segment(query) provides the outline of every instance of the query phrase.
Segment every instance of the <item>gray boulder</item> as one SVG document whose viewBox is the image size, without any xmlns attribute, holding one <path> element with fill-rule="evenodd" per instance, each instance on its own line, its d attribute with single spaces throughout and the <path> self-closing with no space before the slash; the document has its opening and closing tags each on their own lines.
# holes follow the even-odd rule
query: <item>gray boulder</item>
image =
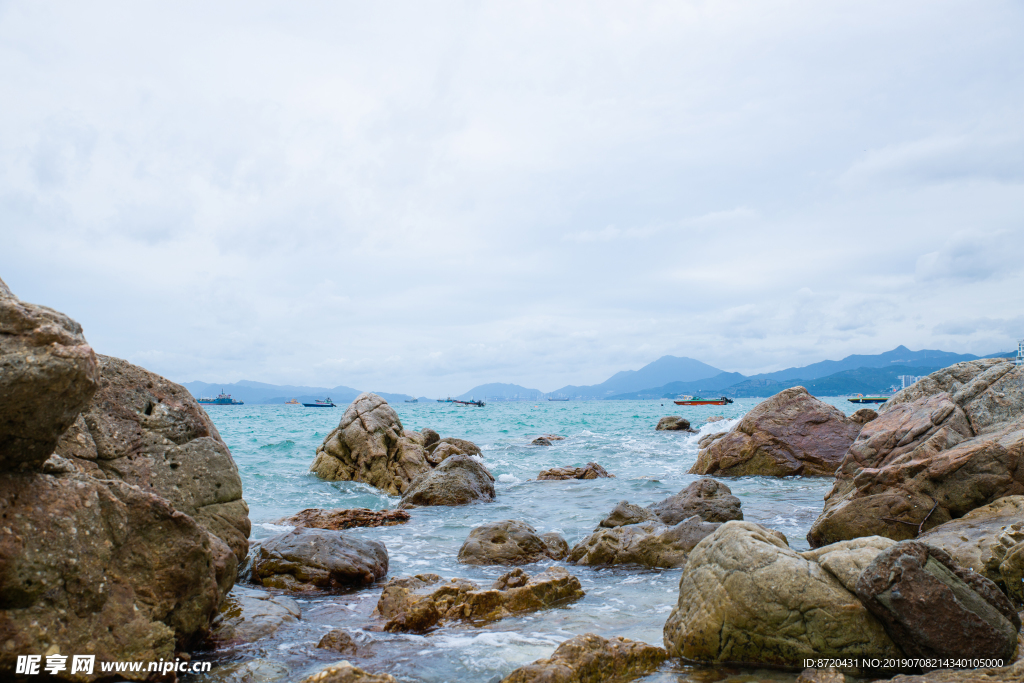
<svg viewBox="0 0 1024 683">
<path fill-rule="evenodd" d="M 743 519 L 740 500 L 732 494 L 731 489 L 723 483 L 711 478 L 701 478 L 688 486 L 677 494 L 648 507 L 663 523 L 671 525 L 677 524 L 683 520 L 695 515 L 708 522 L 723 522 Z"/>
<path fill-rule="evenodd" d="M 568 557 L 569 562 L 584 565 L 609 565 L 632 564 L 648 567 L 675 568 L 682 567 L 686 562 L 690 552 L 701 540 L 715 531 L 721 524 L 704 522 L 696 515 L 673 526 L 667 526 L 659 522 L 650 522 L 607 528 L 600 528 L 572 548 Z"/>
<path fill-rule="evenodd" d="M 408 508 L 414 506 L 441 505 L 462 505 L 475 502 L 486 502 L 495 500 L 494 478 L 482 463 L 465 454 L 458 454 L 449 457 L 434 469 L 419 476 L 412 481 L 401 501 L 400 508 Z"/>
<path fill-rule="evenodd" d="M 301 527 L 263 540 L 259 546 L 252 563 L 252 580 L 266 587 L 293 590 L 304 590 L 367 585 L 383 578 L 387 573 L 389 560 L 386 548 L 382 543 L 357 537 L 346 532 Z"/>
<path fill-rule="evenodd" d="M 293 599 L 242 586 L 235 586 L 221 607 L 212 624 L 210 638 L 221 647 L 253 642 L 271 635 L 286 623 L 293 622 L 301 618 L 301 609 Z"/>
<path fill-rule="evenodd" d="M 558 541 L 554 538 L 545 539 L 538 535 L 533 527 L 523 522 L 514 520 L 504 520 L 483 525 L 473 529 L 459 551 L 458 559 L 461 563 L 479 565 L 513 565 L 533 563 L 543 559 L 559 559 L 565 555 L 557 556 Z M 549 546 L 550 542 L 554 547 Z"/>
</svg>

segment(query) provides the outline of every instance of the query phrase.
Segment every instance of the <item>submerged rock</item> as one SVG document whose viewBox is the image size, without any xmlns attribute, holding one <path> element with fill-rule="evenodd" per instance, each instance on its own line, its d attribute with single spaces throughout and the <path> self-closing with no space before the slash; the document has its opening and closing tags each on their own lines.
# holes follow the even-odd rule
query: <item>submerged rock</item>
<svg viewBox="0 0 1024 683">
<path fill-rule="evenodd" d="M 284 624 L 301 618 L 301 609 L 295 601 L 285 596 L 273 595 L 267 592 L 236 585 L 222 605 L 219 612 L 213 621 L 210 636 L 212 640 L 222 647 L 243 643 L 251 643 L 273 634 Z"/>
<path fill-rule="evenodd" d="M 552 442 L 548 439 L 544 437 L 537 437 L 531 441 L 531 445 L 544 446 L 551 446 Z"/>
<path fill-rule="evenodd" d="M 697 433 L 697 430 L 691 429 L 690 421 L 678 416 L 667 416 L 660 419 L 656 426 L 656 430 L 683 431 L 690 433 Z"/>
<path fill-rule="evenodd" d="M 377 613 L 387 620 L 383 630 L 394 632 L 423 632 L 437 626 L 456 621 L 482 622 L 500 619 L 515 613 L 545 609 L 577 600 L 585 595 L 578 579 L 560 567 L 553 567 L 531 577 L 519 567 L 502 576 L 489 588 L 481 588 L 473 582 L 463 579 L 453 579 L 444 583 L 436 573 L 393 579 L 385 586 L 377 606 Z"/>
<path fill-rule="evenodd" d="M 609 478 L 614 478 L 614 475 L 609 474 L 602 466 L 594 462 L 590 462 L 583 467 L 565 467 L 553 468 L 541 471 L 538 475 L 537 480 L 559 480 Z"/>
<path fill-rule="evenodd" d="M 419 476 L 412 482 L 402 499 L 400 507 L 405 508 L 416 506 L 443 505 L 463 505 L 475 502 L 487 502 L 495 500 L 494 478 L 485 466 L 469 455 L 459 454 L 447 458 L 434 469 Z"/>
<path fill-rule="evenodd" d="M 341 530 L 358 527 L 374 527 L 398 525 L 409 521 L 411 514 L 402 510 L 383 510 L 375 511 L 364 508 L 344 509 L 328 509 L 308 508 L 288 517 L 277 520 L 274 524 L 333 530 Z"/>
<path fill-rule="evenodd" d="M 369 656 L 373 650 L 372 644 L 366 642 L 362 642 L 353 637 L 349 632 L 343 629 L 333 629 L 322 637 L 316 646 L 319 649 L 325 649 L 352 656 Z M 364 640 L 367 637 L 363 635 Z"/>
<path fill-rule="evenodd" d="M 1024 471 L 1017 465 L 1024 451 L 1024 366 L 1016 367 L 1005 359 L 985 359 L 958 364 L 937 372 L 900 392 L 880 408 L 878 418 L 866 424 L 844 458 L 822 512 L 807 535 L 812 547 L 867 535 L 881 535 L 897 540 L 909 539 L 1003 497 L 1024 494 Z"/>
<path fill-rule="evenodd" d="M 458 559 L 461 563 L 479 565 L 511 565 L 532 563 L 544 559 L 560 559 L 565 556 L 564 552 L 560 554 L 561 546 L 567 545 L 560 535 L 548 533 L 546 539 L 539 536 L 533 527 L 523 522 L 512 520 L 504 520 L 483 525 L 473 529 L 459 551 Z"/>
<path fill-rule="evenodd" d="M 641 642 L 618 637 L 607 639 L 591 633 L 572 638 L 560 644 L 550 658 L 538 660 L 515 670 L 503 679 L 501 683 L 602 683 L 613 678 L 617 681 L 626 681 L 655 671 L 669 655 L 664 649 Z"/>
<path fill-rule="evenodd" d="M 289 668 L 283 664 L 265 659 L 252 659 L 241 662 L 236 662 L 215 667 L 203 680 L 210 683 L 274 683 L 285 680 L 289 675 Z"/>
<path fill-rule="evenodd" d="M 802 387 L 791 387 L 760 403 L 748 413 L 724 436 L 713 441 L 701 450 L 690 473 L 723 476 L 765 475 L 770 476 L 832 476 L 861 427 L 836 408 L 813 397 Z"/>
<path fill-rule="evenodd" d="M 750 522 L 730 520 L 695 546 L 681 574 L 678 603 L 664 626 L 665 644 L 669 654 L 697 661 L 790 666 L 808 657 L 902 657 L 902 653 L 879 622 L 837 578 L 813 559 L 807 559 L 790 549 L 780 533 Z"/>
<path fill-rule="evenodd" d="M 566 540 L 561 534 L 552 531 L 542 534 L 541 538 L 547 547 L 547 554 L 551 559 L 558 560 L 564 559 L 568 554 L 570 549 Z"/>
<path fill-rule="evenodd" d="M 917 541 L 902 541 L 881 552 L 861 574 L 856 585 L 856 592 L 865 605 L 883 624 L 886 630 L 908 656 L 914 658 L 953 658 L 1010 660 L 1017 646 L 1017 634 L 1021 621 L 1009 600 L 992 582 L 976 573 L 962 569 L 943 551 Z"/>
<path fill-rule="evenodd" d="M 584 565 L 602 565 L 635 564 L 648 567 L 677 568 L 684 565 L 691 550 L 704 538 L 716 530 L 721 524 L 705 522 L 695 515 L 671 527 L 658 522 L 650 522 L 607 528 L 600 528 L 574 546 L 568 555 L 568 562 Z"/>
<path fill-rule="evenodd" d="M 299 683 L 398 683 L 397 679 L 389 674 L 380 674 L 370 673 L 345 661 L 329 666 L 317 673 L 302 679 Z"/>
<path fill-rule="evenodd" d="M 743 519 L 740 500 L 734 496 L 728 486 L 711 478 L 703 478 L 692 483 L 677 494 L 646 508 L 666 524 L 673 525 L 696 514 L 706 522 L 723 522 Z"/>
<path fill-rule="evenodd" d="M 383 578 L 388 571 L 388 555 L 384 544 L 331 530 L 300 528 L 261 541 L 252 563 L 252 580 L 266 587 L 293 590 L 304 590 L 367 585 Z"/>
</svg>

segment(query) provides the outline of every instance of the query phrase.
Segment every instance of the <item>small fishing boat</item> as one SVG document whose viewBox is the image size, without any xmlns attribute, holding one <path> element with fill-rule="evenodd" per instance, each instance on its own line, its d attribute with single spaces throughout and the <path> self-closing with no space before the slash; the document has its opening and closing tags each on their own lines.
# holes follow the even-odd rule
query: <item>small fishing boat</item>
<svg viewBox="0 0 1024 683">
<path fill-rule="evenodd" d="M 677 405 L 725 405 L 733 403 L 732 400 L 724 396 L 720 397 L 716 399 L 712 398 L 704 398 L 686 395 L 680 397 L 673 402 Z"/>
<path fill-rule="evenodd" d="M 477 401 L 469 400 L 471 401 L 455 400 L 451 400 L 452 403 L 459 405 L 471 406 L 480 407 L 484 407 L 485 403 L 482 401 Z"/>
<path fill-rule="evenodd" d="M 408 399 L 403 402 L 410 403 L 418 403 L 418 399 Z"/>
<path fill-rule="evenodd" d="M 568 401 L 571 399 L 569 398 L 550 398 L 550 397 L 546 400 L 551 401 Z"/>
<path fill-rule="evenodd" d="M 450 403 L 455 401 L 450 397 L 446 398 L 448 399 L 437 399 L 437 402 L 442 403 Z"/>
<path fill-rule="evenodd" d="M 848 398 L 849 402 L 860 404 L 867 403 L 884 403 L 891 397 L 883 396 L 866 396 L 859 394 L 855 397 Z"/>
<path fill-rule="evenodd" d="M 294 398 L 290 400 L 285 402 L 284 405 L 300 405 L 300 402 L 296 399 Z"/>
<path fill-rule="evenodd" d="M 327 408 L 331 408 L 336 407 L 329 397 L 323 400 L 317 400 L 313 403 L 303 403 L 302 405 L 306 407 Z"/>
</svg>

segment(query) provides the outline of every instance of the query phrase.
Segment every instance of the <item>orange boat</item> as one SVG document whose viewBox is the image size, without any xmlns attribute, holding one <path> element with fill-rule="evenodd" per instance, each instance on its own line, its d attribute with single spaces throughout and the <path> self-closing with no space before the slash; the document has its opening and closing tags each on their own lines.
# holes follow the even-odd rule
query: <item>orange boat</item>
<svg viewBox="0 0 1024 683">
<path fill-rule="evenodd" d="M 725 396 L 715 399 L 709 399 L 691 396 L 682 396 L 673 402 L 677 405 L 725 405 L 733 403 L 733 401 Z"/>
</svg>

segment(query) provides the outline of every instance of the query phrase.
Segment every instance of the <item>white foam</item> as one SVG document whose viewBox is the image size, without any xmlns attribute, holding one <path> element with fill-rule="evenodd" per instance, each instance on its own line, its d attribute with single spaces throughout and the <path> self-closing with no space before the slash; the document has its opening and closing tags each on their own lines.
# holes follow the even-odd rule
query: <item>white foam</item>
<svg viewBox="0 0 1024 683">
<path fill-rule="evenodd" d="M 288 525 L 280 525 L 269 523 L 261 523 L 256 526 L 258 526 L 269 531 L 276 532 L 288 532 L 294 530 L 296 527 Z"/>
<path fill-rule="evenodd" d="M 523 481 L 514 475 L 505 473 L 498 476 L 497 479 L 500 483 L 519 483 Z"/>
</svg>

